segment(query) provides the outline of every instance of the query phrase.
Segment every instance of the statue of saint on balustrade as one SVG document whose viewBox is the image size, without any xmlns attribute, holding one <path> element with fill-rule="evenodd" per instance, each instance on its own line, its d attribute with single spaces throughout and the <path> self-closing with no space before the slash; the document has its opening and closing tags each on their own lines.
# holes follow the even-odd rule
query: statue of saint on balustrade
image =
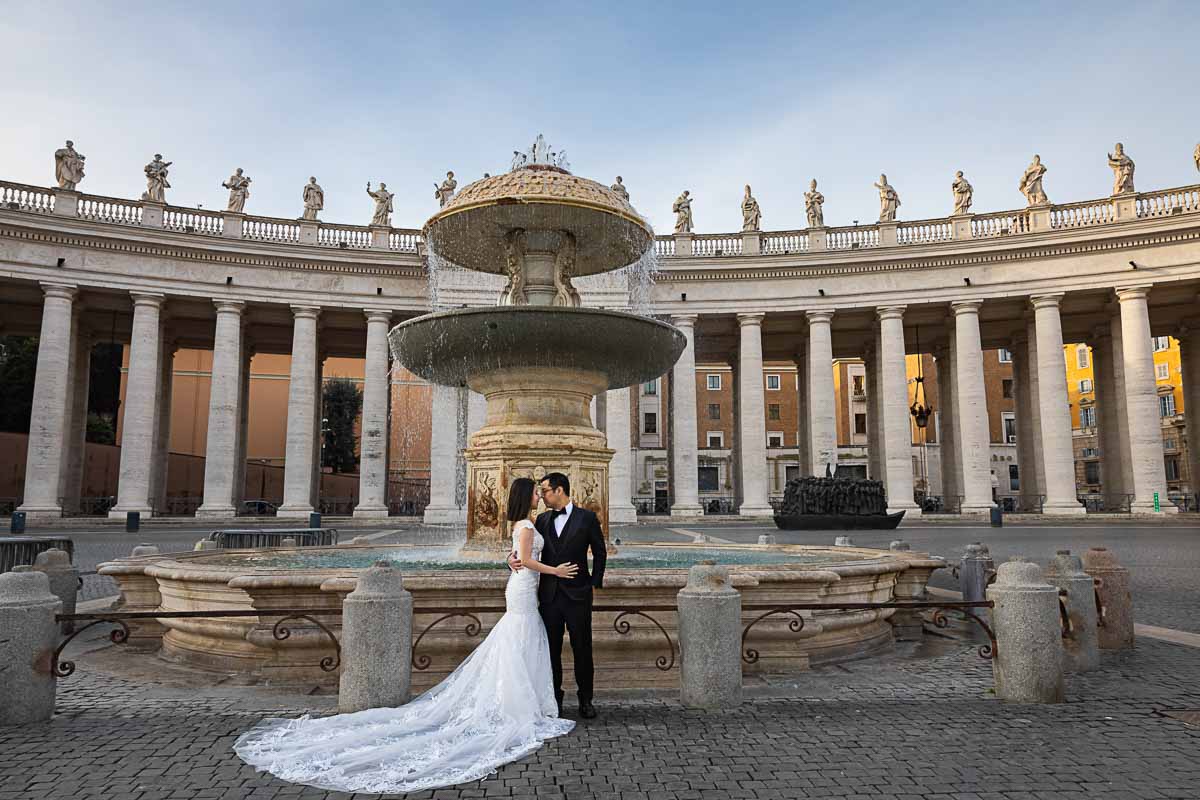
<svg viewBox="0 0 1200 800">
<path fill-rule="evenodd" d="M 880 211 L 879 222 L 892 222 L 896 220 L 898 209 L 901 204 L 898 194 L 894 188 L 888 183 L 886 174 L 881 174 L 879 183 L 873 184 L 879 191 L 880 203 Z"/>
<path fill-rule="evenodd" d="M 628 203 L 630 196 L 623 182 L 622 176 L 618 175 L 614 184 L 610 185 L 611 190 Z"/>
<path fill-rule="evenodd" d="M 1134 193 L 1134 175 L 1135 165 L 1132 159 L 1125 154 L 1122 143 L 1118 142 L 1115 146 L 1115 152 L 1108 154 L 1108 163 L 1114 172 L 1114 180 L 1113 195 Z"/>
<path fill-rule="evenodd" d="M 1043 178 L 1048 169 L 1041 163 L 1040 155 L 1035 154 L 1031 163 L 1026 169 L 1023 174 L 1018 188 L 1026 198 L 1029 207 L 1046 205 L 1050 202 L 1042 186 Z"/>
<path fill-rule="evenodd" d="M 447 171 L 446 178 L 440 185 L 435 184 L 435 198 L 439 203 L 439 208 L 445 207 L 454 196 L 457 186 L 453 171 Z"/>
<path fill-rule="evenodd" d="M 745 194 L 742 202 L 743 224 L 742 232 L 756 232 L 761 230 L 761 210 L 758 201 L 751 195 L 751 187 L 748 183 L 745 187 Z"/>
<path fill-rule="evenodd" d="M 143 168 L 147 179 L 147 190 L 143 194 L 141 200 L 156 203 L 166 203 L 165 190 L 171 186 L 167 179 L 169 168 L 174 162 L 164 162 L 160 154 L 155 154 L 153 160 Z"/>
<path fill-rule="evenodd" d="M 809 228 L 813 228 L 824 227 L 823 212 L 823 205 L 825 201 L 824 195 L 817 190 L 817 180 L 813 179 L 810 184 L 810 191 L 804 193 L 806 214 Z"/>
<path fill-rule="evenodd" d="M 372 192 L 369 181 L 366 188 L 367 193 L 375 202 L 373 215 L 370 225 L 375 226 L 381 226 L 390 227 L 391 220 L 390 215 L 393 210 L 393 200 L 394 194 L 386 191 L 386 184 L 381 182 L 378 190 Z"/>
<path fill-rule="evenodd" d="M 303 203 L 304 209 L 301 219 L 312 221 L 316 221 L 318 212 L 323 209 L 324 199 L 324 193 L 322 187 L 317 184 L 317 180 L 314 175 L 305 186 L 303 192 Z"/>
<path fill-rule="evenodd" d="M 74 190 L 84 177 L 84 162 L 86 157 L 76 151 L 71 140 L 66 140 L 65 147 L 57 149 L 54 154 L 55 162 L 55 175 L 59 188 L 67 190 Z"/>
<path fill-rule="evenodd" d="M 243 213 L 246 200 L 249 196 L 248 188 L 252 179 L 243 174 L 243 169 L 239 167 L 231 177 L 221 184 L 225 188 L 231 190 L 226 211 L 236 213 Z"/>
<path fill-rule="evenodd" d="M 954 197 L 954 206 L 952 214 L 955 216 L 969 214 L 973 198 L 973 188 L 964 176 L 963 171 L 956 171 L 956 177 L 952 184 L 952 189 Z"/>
<path fill-rule="evenodd" d="M 690 192 L 686 190 L 673 202 L 672 211 L 676 214 L 675 233 L 691 233 L 693 229 L 693 218 L 692 214 Z"/>
</svg>

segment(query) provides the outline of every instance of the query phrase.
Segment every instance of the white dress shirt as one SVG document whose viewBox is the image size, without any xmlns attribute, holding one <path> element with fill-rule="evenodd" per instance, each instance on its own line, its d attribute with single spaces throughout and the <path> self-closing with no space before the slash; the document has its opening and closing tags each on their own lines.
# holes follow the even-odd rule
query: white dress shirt
<svg viewBox="0 0 1200 800">
<path fill-rule="evenodd" d="M 569 501 L 567 505 L 564 509 L 565 513 L 557 514 L 553 519 L 555 529 L 556 537 L 561 538 L 564 529 L 573 510 L 573 503 Z"/>
</svg>

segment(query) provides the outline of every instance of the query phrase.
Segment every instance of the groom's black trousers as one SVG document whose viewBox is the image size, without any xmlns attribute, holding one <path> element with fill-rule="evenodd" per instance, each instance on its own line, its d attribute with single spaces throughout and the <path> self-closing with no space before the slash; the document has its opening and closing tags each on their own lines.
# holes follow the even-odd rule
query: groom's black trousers
<svg viewBox="0 0 1200 800">
<path fill-rule="evenodd" d="M 541 605 L 539 610 L 547 632 L 556 698 L 561 702 L 564 695 L 562 687 L 563 678 L 562 655 L 564 629 L 570 634 L 574 665 L 574 674 L 580 703 L 590 703 L 593 695 L 593 668 L 591 623 L 592 605 L 590 597 L 586 602 L 573 601 L 562 591 L 558 591 L 550 602 Z"/>
</svg>

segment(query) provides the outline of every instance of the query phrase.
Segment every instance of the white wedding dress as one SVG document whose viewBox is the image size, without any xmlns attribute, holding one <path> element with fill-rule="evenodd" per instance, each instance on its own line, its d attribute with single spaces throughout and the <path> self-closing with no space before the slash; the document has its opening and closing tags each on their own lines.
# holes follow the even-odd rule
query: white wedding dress
<svg viewBox="0 0 1200 800">
<path fill-rule="evenodd" d="M 546 739 L 567 734 L 575 723 L 557 716 L 546 632 L 538 611 L 538 572 L 526 569 L 511 574 L 506 589 L 506 611 L 486 638 L 447 679 L 402 707 L 374 709 L 331 717 L 264 720 L 238 739 L 233 749 L 247 763 L 287 781 L 342 792 L 403 793 L 479 780 L 503 765 L 535 752 Z M 540 560 L 544 539 L 534 530 L 532 557 Z M 524 520 L 513 529 L 514 548 L 520 530 L 533 524 Z"/>
</svg>

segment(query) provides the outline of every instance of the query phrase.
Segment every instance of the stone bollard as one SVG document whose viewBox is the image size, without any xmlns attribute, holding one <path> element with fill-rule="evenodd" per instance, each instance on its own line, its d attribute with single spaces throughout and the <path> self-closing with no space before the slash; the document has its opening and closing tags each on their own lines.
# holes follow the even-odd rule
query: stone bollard
<svg viewBox="0 0 1200 800">
<path fill-rule="evenodd" d="M 1129 570 L 1119 565 L 1112 553 L 1103 547 L 1094 547 L 1084 553 L 1081 560 L 1085 572 L 1099 582 L 1096 588 L 1103 610 L 1099 620 L 1100 626 L 1098 632 L 1099 645 L 1101 649 L 1110 650 L 1128 649 L 1134 647 L 1134 623 Z"/>
<path fill-rule="evenodd" d="M 79 572 L 70 561 L 70 556 L 66 551 L 56 548 L 51 548 L 37 555 L 33 567 L 37 571 L 43 572 L 47 576 L 51 591 L 62 603 L 61 614 L 75 614 L 77 597 L 80 586 Z M 70 634 L 74 629 L 74 624 L 70 622 L 62 622 L 61 627 L 63 634 Z"/>
<path fill-rule="evenodd" d="M 55 617 L 62 607 L 62 603 L 51 591 L 49 579 L 46 574 L 25 564 L 0 575 L 0 725 L 15 725 L 48 720 L 54 714 L 56 679 L 51 670 L 51 660 L 59 635 Z"/>
<path fill-rule="evenodd" d="M 346 713 L 373 708 L 400 706 L 408 700 L 411 683 L 412 596 L 403 587 L 401 573 L 389 561 L 378 561 L 360 575 L 355 589 L 343 601 L 341 669 L 339 696 L 339 712 Z"/>
<path fill-rule="evenodd" d="M 966 546 L 958 568 L 958 575 L 963 602 L 976 602 L 984 600 L 987 586 L 996 568 L 987 546 L 977 541 Z"/>
<path fill-rule="evenodd" d="M 219 549 L 219 546 L 217 542 L 207 538 L 196 541 L 193 550 L 196 551 L 206 551 Z"/>
<path fill-rule="evenodd" d="M 834 546 L 841 547 L 856 547 L 850 536 L 837 536 L 835 539 Z"/>
<path fill-rule="evenodd" d="M 757 541 L 758 545 L 766 546 L 777 545 L 777 540 L 775 534 L 760 534 Z"/>
<path fill-rule="evenodd" d="M 742 698 L 741 623 L 741 594 L 732 586 L 730 568 L 707 562 L 689 568 L 687 585 L 677 593 L 681 663 L 680 682 L 681 703 L 686 707 L 703 708 L 719 708 L 740 705 Z"/>
<path fill-rule="evenodd" d="M 1056 703 L 1064 701 L 1063 651 L 1057 587 L 1045 583 L 1041 568 L 1031 562 L 1015 559 L 1000 565 L 995 583 L 987 588 L 987 598 L 993 601 L 992 622 L 997 641 L 997 652 L 992 662 L 996 695 L 1003 701 L 1023 703 Z"/>
<path fill-rule="evenodd" d="M 297 547 L 297 542 L 296 538 L 292 537 L 284 537 L 280 543 L 280 547 L 287 548 L 293 548 Z"/>
<path fill-rule="evenodd" d="M 1055 558 L 1047 567 L 1045 577 L 1053 585 L 1067 592 L 1067 596 L 1062 599 L 1066 607 L 1070 624 L 1070 631 L 1063 641 L 1064 655 L 1064 667 L 1067 671 L 1080 673 L 1098 669 L 1100 665 L 1098 637 L 1098 624 L 1095 600 L 1094 582 L 1091 576 L 1084 572 L 1080 558 L 1071 555 L 1069 550 L 1058 550 Z"/>
</svg>

